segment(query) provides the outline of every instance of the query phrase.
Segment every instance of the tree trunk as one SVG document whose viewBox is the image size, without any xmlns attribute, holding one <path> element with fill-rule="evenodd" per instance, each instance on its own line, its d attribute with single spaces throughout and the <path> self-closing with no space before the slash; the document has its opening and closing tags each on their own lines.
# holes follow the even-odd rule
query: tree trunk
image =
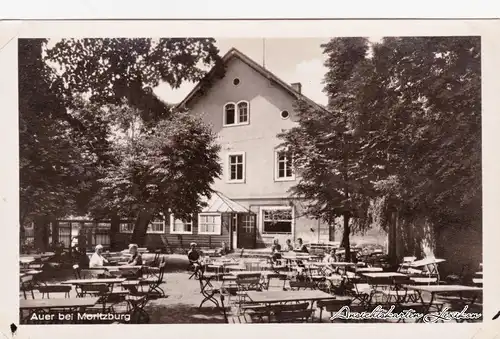
<svg viewBox="0 0 500 339">
<path fill-rule="evenodd" d="M 343 217 L 343 235 L 341 245 L 345 250 L 345 258 L 346 262 L 350 262 L 351 258 L 350 247 L 350 239 L 349 241 L 350 230 L 349 223 L 350 217 L 348 213 L 345 213 Z"/>
<path fill-rule="evenodd" d="M 52 244 L 55 244 L 59 243 L 59 223 L 55 218 L 52 222 Z"/>
<path fill-rule="evenodd" d="M 49 246 L 49 241 L 48 237 L 49 225 L 50 218 L 47 216 L 37 216 L 34 221 L 34 245 L 36 250 L 40 252 L 46 252 Z"/>
<path fill-rule="evenodd" d="M 138 216 L 136 220 L 133 233 L 131 239 L 131 243 L 137 244 L 140 247 L 144 247 L 146 238 L 147 229 L 152 219 L 152 214 L 146 211 L 141 211 Z"/>
<path fill-rule="evenodd" d="M 117 215 L 113 215 L 110 222 L 110 247 L 111 251 L 115 251 L 120 250 L 116 247 L 118 246 L 118 241 L 117 236 L 119 233 L 120 223 L 120 219 Z"/>
<path fill-rule="evenodd" d="M 334 242 L 335 240 L 335 223 L 331 223 L 330 225 L 329 223 L 329 240 L 330 242 Z"/>
<path fill-rule="evenodd" d="M 389 227 L 388 238 L 388 250 L 389 262 L 392 268 L 397 267 L 398 263 L 397 262 L 397 248 L 396 250 L 397 243 L 396 239 L 397 229 L 396 231 L 397 225 L 397 221 L 398 217 L 396 212 L 392 212 L 391 215 Z"/>
</svg>

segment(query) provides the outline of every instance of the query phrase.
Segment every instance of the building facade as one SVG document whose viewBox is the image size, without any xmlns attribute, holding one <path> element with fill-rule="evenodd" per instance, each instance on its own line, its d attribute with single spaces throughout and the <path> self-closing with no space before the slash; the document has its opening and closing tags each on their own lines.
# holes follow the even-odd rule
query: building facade
<svg viewBox="0 0 500 339">
<path fill-rule="evenodd" d="M 292 169 L 290 154 L 280 147 L 282 141 L 276 135 L 297 125 L 297 116 L 294 110 L 294 102 L 299 98 L 308 99 L 302 96 L 300 84 L 287 84 L 236 49 L 232 49 L 222 58 L 226 69 L 224 78 L 215 80 L 209 88 L 202 88 L 198 84 L 180 105 L 202 118 L 204 122 L 210 125 L 217 134 L 221 146 L 220 159 L 224 174 L 214 183 L 214 189 L 248 210 L 247 214 L 237 214 L 230 228 L 230 242 L 233 248 L 251 248 L 268 246 L 276 237 L 283 245 L 287 238 L 293 241 L 300 237 L 306 242 L 329 241 L 328 225 L 305 217 L 299 200 L 291 199 L 289 191 L 296 184 L 298 179 Z"/>
</svg>

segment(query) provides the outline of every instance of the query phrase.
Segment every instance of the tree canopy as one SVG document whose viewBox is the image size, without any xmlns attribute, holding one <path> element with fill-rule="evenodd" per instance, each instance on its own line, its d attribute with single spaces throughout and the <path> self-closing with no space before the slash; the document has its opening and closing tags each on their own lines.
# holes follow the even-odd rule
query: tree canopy
<svg viewBox="0 0 500 339">
<path fill-rule="evenodd" d="M 321 111 L 303 102 L 298 102 L 299 126 L 286 132 L 283 136 L 286 144 L 295 154 L 294 163 L 301 175 L 300 183 L 293 190 L 311 198 L 308 213 L 331 222 L 332 218 L 349 212 L 364 225 L 376 219 L 387 225 L 390 215 L 397 211 L 400 218 L 410 220 L 423 215 L 437 227 L 458 221 L 469 226 L 480 224 L 481 200 L 480 37 L 404 37 L 400 38 L 384 38 L 380 43 L 372 44 L 365 38 L 334 38 L 323 46 L 326 57 L 325 91 L 329 99 L 328 110 Z M 375 210 L 384 215 L 373 215 Z M 382 204 L 373 204 L 378 199 Z"/>
<path fill-rule="evenodd" d="M 44 39 L 20 39 L 19 46 L 20 120 L 21 222 L 43 216 L 59 217 L 73 214 L 93 216 L 99 218 L 126 214 L 137 218 L 145 211 L 153 217 L 161 211 L 173 210 L 183 216 L 199 207 L 200 195 L 210 195 L 209 186 L 220 170 L 213 136 L 200 120 L 189 117 L 187 113 L 176 112 L 173 106 L 159 100 L 150 90 L 162 81 L 177 89 L 184 81 L 202 81 L 208 67 L 219 64 L 220 59 L 214 40 L 208 38 L 144 39 L 63 39 L 50 47 Z M 148 221 L 134 236 L 144 238 Z M 119 136 L 136 130 L 132 138 L 127 139 Z M 215 67 L 216 71 L 223 75 L 223 68 Z"/>
</svg>

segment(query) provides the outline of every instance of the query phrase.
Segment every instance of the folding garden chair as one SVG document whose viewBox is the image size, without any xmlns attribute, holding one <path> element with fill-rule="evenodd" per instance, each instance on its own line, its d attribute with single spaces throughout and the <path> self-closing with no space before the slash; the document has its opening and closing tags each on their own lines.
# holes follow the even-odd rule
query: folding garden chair
<svg viewBox="0 0 500 339">
<path fill-rule="evenodd" d="M 35 300 L 34 292 L 35 286 L 34 279 L 33 275 L 25 275 L 20 277 L 20 289 L 23 293 L 24 299 L 27 299 L 27 295 L 26 292 L 30 292 L 33 300 L 34 298 Z"/>
<path fill-rule="evenodd" d="M 327 313 L 328 311 L 332 317 L 335 312 L 337 312 L 346 306 L 350 306 L 352 303 L 352 299 L 348 298 L 342 298 L 341 300 L 340 296 L 338 299 L 328 300 L 319 300 L 317 303 L 317 307 L 320 311 L 319 316 L 319 320 L 317 321 L 321 322 L 322 320 L 322 314 L 324 308 Z"/>
<path fill-rule="evenodd" d="M 278 305 L 270 307 L 269 314 L 269 322 L 284 323 L 309 322 L 307 321 L 312 318 L 314 310 L 309 308 L 309 303 L 299 303 L 295 304 L 288 304 Z"/>
<path fill-rule="evenodd" d="M 155 294 L 159 295 L 159 297 L 165 297 L 165 291 L 161 288 L 161 284 L 165 282 L 164 277 L 166 265 L 166 260 L 163 256 L 159 265 L 159 271 L 157 275 L 153 275 L 149 277 L 139 279 L 139 284 L 143 286 L 145 285 L 149 287 L 147 293 L 149 298 L 150 297 Z"/>
<path fill-rule="evenodd" d="M 53 294 L 58 294 L 63 293 L 65 298 L 69 298 L 70 296 L 70 292 L 72 289 L 71 285 L 55 284 L 47 284 L 45 283 L 38 286 L 38 290 L 42 295 L 42 299 L 46 297 L 47 297 L 49 300 L 51 292 Z"/>
</svg>

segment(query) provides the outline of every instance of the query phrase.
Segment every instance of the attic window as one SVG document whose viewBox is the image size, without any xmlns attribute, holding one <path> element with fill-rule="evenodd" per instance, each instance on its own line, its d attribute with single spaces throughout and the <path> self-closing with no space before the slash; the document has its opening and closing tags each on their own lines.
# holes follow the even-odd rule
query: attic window
<svg viewBox="0 0 500 339">
<path fill-rule="evenodd" d="M 281 115 L 280 113 L 282 119 L 288 119 L 289 117 L 289 112 L 286 110 L 281 111 Z"/>
<path fill-rule="evenodd" d="M 225 104 L 223 114 L 224 114 L 223 119 L 223 126 L 231 126 L 244 125 L 249 124 L 249 120 L 250 110 L 249 102 L 244 100 L 237 103 L 230 102 Z"/>
<path fill-rule="evenodd" d="M 240 79 L 239 78 L 235 78 L 233 81 L 233 83 L 236 87 L 237 86 L 240 84 Z"/>
</svg>

